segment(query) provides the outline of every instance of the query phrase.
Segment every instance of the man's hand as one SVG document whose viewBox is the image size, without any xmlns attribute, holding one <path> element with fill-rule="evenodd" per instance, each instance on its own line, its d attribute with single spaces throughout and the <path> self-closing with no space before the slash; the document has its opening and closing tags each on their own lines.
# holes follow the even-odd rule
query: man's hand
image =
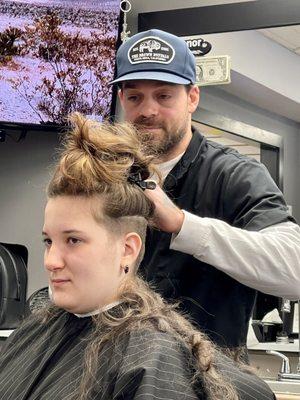
<svg viewBox="0 0 300 400">
<path fill-rule="evenodd" d="M 178 208 L 169 198 L 159 186 L 157 185 L 154 190 L 150 190 L 146 189 L 144 192 L 147 197 L 153 202 L 155 206 L 154 219 L 154 223 L 157 228 L 161 230 L 169 233 L 173 233 L 177 234 L 181 229 L 184 219 L 184 215 L 183 211 Z"/>
</svg>

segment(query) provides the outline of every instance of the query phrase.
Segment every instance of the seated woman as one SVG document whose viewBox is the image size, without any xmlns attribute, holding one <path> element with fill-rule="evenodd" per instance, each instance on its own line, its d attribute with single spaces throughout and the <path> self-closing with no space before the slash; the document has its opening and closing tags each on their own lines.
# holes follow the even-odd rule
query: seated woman
<svg viewBox="0 0 300 400">
<path fill-rule="evenodd" d="M 59 162 L 49 186 L 43 232 L 45 247 L 44 263 L 49 276 L 53 304 L 28 319 L 12 334 L 0 355 L 0 400 L 75 400 L 167 399 L 171 400 L 196 399 L 226 400 L 241 399 L 273 399 L 274 395 L 263 381 L 239 367 L 219 352 L 205 335 L 194 328 L 188 320 L 178 313 L 173 305 L 168 304 L 136 274 L 142 256 L 147 222 L 153 214 L 153 206 L 141 189 L 154 187 L 143 180 L 155 171 L 150 158 L 143 154 L 141 145 L 133 128 L 122 124 L 114 126 L 93 122 L 76 113 L 73 117 L 73 129 L 68 136 Z"/>
</svg>

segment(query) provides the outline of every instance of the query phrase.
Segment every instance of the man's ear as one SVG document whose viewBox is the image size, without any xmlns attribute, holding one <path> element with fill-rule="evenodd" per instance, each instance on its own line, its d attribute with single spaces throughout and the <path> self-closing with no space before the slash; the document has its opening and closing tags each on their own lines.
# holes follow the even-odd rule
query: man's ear
<svg viewBox="0 0 300 400">
<path fill-rule="evenodd" d="M 130 266 L 134 265 L 140 253 L 142 245 L 142 241 L 139 235 L 135 232 L 131 232 L 126 234 L 125 238 L 124 243 L 123 253 L 121 261 L 121 265 L 126 265 Z"/>
<path fill-rule="evenodd" d="M 199 103 L 200 97 L 200 90 L 198 86 L 194 85 L 190 88 L 188 95 L 188 104 L 189 112 L 192 114 L 196 109 Z"/>
<path fill-rule="evenodd" d="M 118 88 L 118 92 L 117 92 L 119 100 L 121 104 L 122 105 L 123 105 L 124 95 L 124 90 L 123 92 L 122 88 Z"/>
</svg>

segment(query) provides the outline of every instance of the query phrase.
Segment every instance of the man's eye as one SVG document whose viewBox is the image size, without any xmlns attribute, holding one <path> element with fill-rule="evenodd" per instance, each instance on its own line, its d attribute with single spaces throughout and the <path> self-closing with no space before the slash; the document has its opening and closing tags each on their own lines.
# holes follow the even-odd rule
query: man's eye
<svg viewBox="0 0 300 400">
<path fill-rule="evenodd" d="M 171 95 L 167 94 L 162 94 L 158 97 L 162 100 L 167 100 L 171 98 Z"/>
<path fill-rule="evenodd" d="M 134 101 L 132 102 L 137 101 L 138 97 L 139 96 L 132 95 L 130 96 L 128 96 L 127 99 L 129 101 Z"/>
</svg>

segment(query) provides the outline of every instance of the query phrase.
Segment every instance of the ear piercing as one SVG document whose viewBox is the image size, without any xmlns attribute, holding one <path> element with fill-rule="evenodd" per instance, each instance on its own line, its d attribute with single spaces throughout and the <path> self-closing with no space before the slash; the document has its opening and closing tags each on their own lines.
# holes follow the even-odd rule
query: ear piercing
<svg viewBox="0 0 300 400">
<path fill-rule="evenodd" d="M 126 265 L 124 268 L 124 272 L 126 275 L 129 271 L 129 267 Z"/>
</svg>

